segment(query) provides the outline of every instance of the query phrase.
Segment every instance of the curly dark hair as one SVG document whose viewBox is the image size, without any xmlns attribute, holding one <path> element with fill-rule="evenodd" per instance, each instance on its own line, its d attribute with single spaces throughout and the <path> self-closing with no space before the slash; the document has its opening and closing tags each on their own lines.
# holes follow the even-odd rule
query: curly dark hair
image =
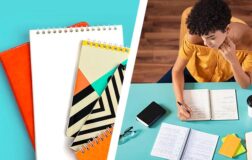
<svg viewBox="0 0 252 160">
<path fill-rule="evenodd" d="M 222 30 L 220 31 L 225 32 L 225 30 L 231 19 L 231 11 L 228 5 L 225 1 L 221 0 L 200 0 L 195 4 L 190 13 L 186 21 L 187 27 L 189 29 L 189 33 L 192 34 L 202 36 L 202 35 L 206 35 L 210 32 L 213 32 L 217 30 Z"/>
</svg>

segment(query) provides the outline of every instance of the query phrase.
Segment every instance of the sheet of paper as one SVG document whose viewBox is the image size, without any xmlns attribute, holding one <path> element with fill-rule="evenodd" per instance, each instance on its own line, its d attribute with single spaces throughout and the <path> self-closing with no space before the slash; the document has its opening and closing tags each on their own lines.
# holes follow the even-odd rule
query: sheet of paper
<svg viewBox="0 0 252 160">
<path fill-rule="evenodd" d="M 246 141 L 247 155 L 247 160 L 252 160 L 252 132 L 247 133 L 245 135 Z"/>
<path fill-rule="evenodd" d="M 236 97 L 236 93 L 234 89 L 227 89 L 225 90 L 211 90 L 210 93 L 211 108 L 212 120 L 225 120 L 238 119 L 237 104 Z"/>
<path fill-rule="evenodd" d="M 218 140 L 218 136 L 216 135 L 206 133 L 191 129 L 187 142 L 186 146 L 185 146 L 183 154 L 181 159 L 184 160 L 212 160 L 215 150 Z"/>
<path fill-rule="evenodd" d="M 67 28 L 69 29 L 61 28 L 57 29 L 35 30 L 30 30 L 30 37 L 31 57 L 32 75 L 33 95 L 35 124 L 36 158 L 38 160 L 53 160 L 57 159 L 64 160 L 68 160 L 75 159 L 74 153 L 72 151 L 69 147 L 71 143 L 65 134 L 69 110 L 72 103 L 73 91 L 78 59 L 82 40 L 87 40 L 104 42 L 114 44 L 123 45 L 123 35 L 122 26 L 102 26 L 78 28 Z"/>
<path fill-rule="evenodd" d="M 155 141 L 154 145 L 152 149 L 151 154 L 153 156 L 159 157 L 171 160 L 176 160 L 180 159 L 184 147 L 190 130 L 189 128 L 179 126 L 163 123 L 162 124 L 157 137 Z"/>
<path fill-rule="evenodd" d="M 210 120 L 211 116 L 210 111 L 210 107 L 209 90 L 207 89 L 198 89 L 196 90 L 184 90 L 184 100 L 186 104 L 190 107 L 191 107 L 192 111 L 191 118 L 187 120 Z"/>
</svg>

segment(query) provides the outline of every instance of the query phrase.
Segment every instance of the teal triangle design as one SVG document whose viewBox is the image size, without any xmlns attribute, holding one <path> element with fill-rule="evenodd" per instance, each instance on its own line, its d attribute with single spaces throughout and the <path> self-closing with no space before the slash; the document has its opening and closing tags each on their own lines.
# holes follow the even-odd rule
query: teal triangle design
<svg viewBox="0 0 252 160">
<path fill-rule="evenodd" d="M 115 71 L 117 68 L 117 66 L 115 67 L 105 74 L 91 84 L 91 85 L 98 94 L 100 97 L 102 93 L 106 87 L 108 82 L 108 78 L 113 75 Z M 120 64 L 125 65 L 127 64 L 127 60 L 124 61 Z"/>
</svg>

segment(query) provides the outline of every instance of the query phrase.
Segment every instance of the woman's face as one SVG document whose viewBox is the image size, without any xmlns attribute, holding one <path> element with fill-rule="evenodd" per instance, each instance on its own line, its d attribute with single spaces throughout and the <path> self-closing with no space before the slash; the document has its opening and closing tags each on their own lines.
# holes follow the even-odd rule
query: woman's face
<svg viewBox="0 0 252 160">
<path fill-rule="evenodd" d="M 212 48 L 218 49 L 222 44 L 226 38 L 227 34 L 227 31 L 223 32 L 219 30 L 218 30 L 214 32 L 210 32 L 209 34 L 201 36 L 202 40 L 203 39 L 205 47 L 206 46 Z"/>
</svg>

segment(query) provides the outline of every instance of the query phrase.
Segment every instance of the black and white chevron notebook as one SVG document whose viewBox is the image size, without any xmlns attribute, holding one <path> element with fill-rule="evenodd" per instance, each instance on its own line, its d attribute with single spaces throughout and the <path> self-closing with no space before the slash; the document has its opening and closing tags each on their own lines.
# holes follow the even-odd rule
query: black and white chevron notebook
<svg viewBox="0 0 252 160">
<path fill-rule="evenodd" d="M 73 96 L 73 101 L 71 109 L 68 127 L 68 133 L 72 133 L 71 134 L 72 137 L 76 137 L 80 128 L 85 122 L 88 116 L 92 111 L 94 109 L 95 109 L 94 107 L 99 97 L 99 96 L 95 90 L 93 89 L 92 85 L 90 85 L 84 89 L 77 94 Z"/>
<path fill-rule="evenodd" d="M 69 116 L 69 121 L 68 126 L 65 134 L 69 137 L 76 137 L 79 131 L 85 122 L 88 115 L 92 112 L 99 111 L 98 105 L 94 108 L 96 101 L 102 93 L 107 85 L 107 78 L 113 75 L 113 71 L 116 69 L 119 64 L 123 63 L 127 60 L 129 53 L 129 48 L 114 45 L 110 45 L 105 43 L 96 42 L 92 41 L 84 40 L 81 47 L 76 80 L 73 99 L 73 102 L 70 109 Z"/>
<path fill-rule="evenodd" d="M 101 96 L 96 103 L 93 110 L 92 110 L 91 114 L 89 114 L 84 125 L 83 125 L 75 138 L 73 143 L 71 147 L 74 150 L 78 150 L 83 144 L 87 143 L 104 131 L 114 123 L 116 115 L 117 107 L 119 102 L 121 89 L 123 83 L 125 68 L 123 65 L 119 65 L 115 72 L 114 71 L 114 75 L 109 78 L 109 81 L 107 86 L 103 92 Z"/>
</svg>

